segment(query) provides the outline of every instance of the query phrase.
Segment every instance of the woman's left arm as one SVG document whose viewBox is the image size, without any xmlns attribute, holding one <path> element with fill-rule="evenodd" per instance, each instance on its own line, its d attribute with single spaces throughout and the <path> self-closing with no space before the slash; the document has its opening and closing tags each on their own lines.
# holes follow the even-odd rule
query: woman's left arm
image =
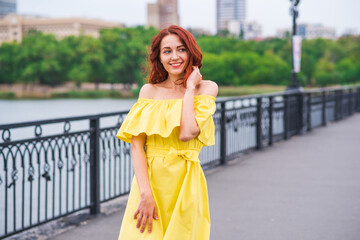
<svg viewBox="0 0 360 240">
<path fill-rule="evenodd" d="M 195 90 L 195 86 L 192 84 L 187 83 L 187 86 L 183 101 L 181 119 L 180 128 L 180 132 L 179 136 L 180 140 L 185 142 L 190 140 L 194 138 L 200 133 L 200 129 L 197 125 L 195 118 L 194 100 Z"/>
<path fill-rule="evenodd" d="M 196 137 L 200 133 L 200 129 L 196 122 L 195 115 L 194 97 L 195 93 L 196 86 L 202 81 L 202 77 L 198 68 L 194 66 L 194 70 L 187 81 L 187 86 L 183 101 L 182 112 L 181 117 L 180 132 L 179 137 L 181 141 L 188 141 Z M 204 89 L 200 90 L 201 94 L 207 94 L 216 97 L 218 90 L 217 84 L 209 81 L 212 84 L 204 84 L 207 85 Z"/>
</svg>

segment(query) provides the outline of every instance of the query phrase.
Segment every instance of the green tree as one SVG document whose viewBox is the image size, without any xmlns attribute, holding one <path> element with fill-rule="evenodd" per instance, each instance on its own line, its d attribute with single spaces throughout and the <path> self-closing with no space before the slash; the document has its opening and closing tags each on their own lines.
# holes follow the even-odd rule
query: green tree
<svg viewBox="0 0 360 240">
<path fill-rule="evenodd" d="M 341 83 L 346 84 L 359 82 L 360 80 L 360 62 L 354 62 L 349 58 L 344 58 L 336 64 L 335 68 L 336 70 L 340 75 L 340 77 Z"/>
<path fill-rule="evenodd" d="M 316 60 L 314 56 L 306 52 L 302 52 L 304 53 L 301 53 L 301 72 L 305 79 L 303 79 L 305 85 L 313 85 L 315 84 L 314 75 L 316 63 Z"/>
<path fill-rule="evenodd" d="M 75 82 L 78 87 L 80 87 L 82 82 L 94 82 L 97 90 L 99 82 L 105 82 L 104 80 L 106 77 L 105 70 L 105 55 L 103 49 L 102 42 L 98 39 L 94 38 L 90 36 L 81 35 L 78 37 L 70 37 L 63 39 L 63 42 L 61 54 L 63 57 L 67 71 L 67 78 Z"/>
<path fill-rule="evenodd" d="M 119 82 L 124 84 L 129 89 L 132 84 L 136 83 L 140 85 L 144 83 L 146 72 L 147 49 L 151 42 L 151 38 L 156 34 L 156 30 L 153 28 L 146 29 L 143 27 L 138 27 L 134 28 L 126 28 L 120 29 L 118 28 L 102 30 L 101 32 L 100 39 L 103 44 L 103 49 L 105 53 L 106 70 L 107 76 L 107 81 L 112 83 Z"/>
<path fill-rule="evenodd" d="M 205 54 L 204 55 L 203 62 L 203 66 L 201 70 L 203 74 L 204 78 L 206 78 L 212 80 L 216 82 L 220 85 L 234 85 L 235 74 L 233 70 L 227 66 L 223 56 L 219 56 L 215 54 L 209 53 Z"/>
<path fill-rule="evenodd" d="M 30 31 L 23 39 L 21 46 L 21 51 L 19 51 L 19 58 L 21 75 L 20 76 L 25 83 L 34 83 L 56 85 L 65 82 L 65 75 L 59 62 L 57 54 L 57 41 L 54 35 L 44 34 L 41 32 L 34 31 Z"/>
<path fill-rule="evenodd" d="M 334 73 L 335 68 L 335 64 L 327 59 L 325 56 L 324 58 L 322 58 L 317 62 L 315 72 L 316 84 L 322 86 L 330 85 L 338 83 L 338 75 L 337 77 Z"/>
<path fill-rule="evenodd" d="M 91 69 L 90 65 L 84 63 L 79 65 L 74 65 L 73 68 L 71 68 L 67 75 L 69 79 L 73 81 L 78 88 L 81 88 L 81 84 L 88 81 L 91 75 L 92 70 Z"/>
<path fill-rule="evenodd" d="M 20 80 L 19 77 L 19 72 L 20 74 L 19 67 L 19 58 L 20 46 L 16 42 L 10 43 L 6 43 L 5 41 L 0 48 L 0 83 L 6 83 L 10 84 L 15 83 Z"/>
</svg>

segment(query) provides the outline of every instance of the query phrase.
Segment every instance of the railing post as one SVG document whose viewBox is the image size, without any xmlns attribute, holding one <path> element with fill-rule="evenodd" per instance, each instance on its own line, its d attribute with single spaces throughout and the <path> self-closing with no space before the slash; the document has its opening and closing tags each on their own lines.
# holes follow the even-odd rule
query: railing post
<svg viewBox="0 0 360 240">
<path fill-rule="evenodd" d="M 356 111 L 359 112 L 360 112 L 360 87 L 358 87 L 357 90 L 356 98 L 357 106 Z"/>
<path fill-rule="evenodd" d="M 359 102 L 360 104 L 359 99 L 359 92 L 360 94 L 359 89 L 360 89 L 358 86 L 355 90 L 354 94 L 355 96 L 355 110 L 354 110 L 355 112 L 359 111 L 359 104 L 360 106 Z"/>
<path fill-rule="evenodd" d="M 97 117 L 90 119 L 90 155 L 91 153 L 90 160 L 90 197 L 91 201 L 90 212 L 92 214 L 100 214 L 100 162 L 99 157 L 100 153 L 99 140 L 100 137 L 99 118 Z"/>
<path fill-rule="evenodd" d="M 339 92 L 339 119 L 340 121 L 343 117 L 343 89 L 340 89 Z"/>
<path fill-rule="evenodd" d="M 271 95 L 269 98 L 269 134 L 268 132 L 269 136 L 269 140 L 268 144 L 270 147 L 273 143 L 273 98 Z"/>
<path fill-rule="evenodd" d="M 286 141 L 288 139 L 289 123 L 289 97 L 288 95 L 284 95 L 284 132 L 283 137 Z"/>
<path fill-rule="evenodd" d="M 222 165 L 226 164 L 227 161 L 226 160 L 227 155 L 226 150 L 226 120 L 227 122 L 226 115 L 226 102 L 221 102 L 221 121 L 220 126 L 221 124 L 221 130 L 220 135 L 221 133 L 220 139 L 221 143 L 220 144 L 220 162 Z"/>
<path fill-rule="evenodd" d="M 339 118 L 339 95 L 338 90 L 335 90 L 334 93 L 335 106 L 334 113 L 335 117 L 334 115 L 334 119 L 336 122 Z"/>
<path fill-rule="evenodd" d="M 326 92 L 327 91 L 323 90 L 322 95 L 322 126 L 326 126 L 327 123 L 326 120 L 327 122 L 326 117 L 326 100 L 327 102 L 326 96 Z"/>
<path fill-rule="evenodd" d="M 257 109 L 256 120 L 257 118 L 256 127 L 256 148 L 259 150 L 263 148 L 262 139 L 262 98 L 260 97 L 258 98 L 257 99 Z"/>
<path fill-rule="evenodd" d="M 311 119 L 311 111 L 312 105 L 311 101 L 312 101 L 311 97 L 311 93 L 308 93 L 307 96 L 307 131 L 311 131 L 312 128 L 311 123 L 312 122 Z"/>
<path fill-rule="evenodd" d="M 352 109 L 352 104 L 353 106 L 352 101 L 352 97 L 353 93 L 351 88 L 350 87 L 348 94 L 348 116 L 351 116 L 353 112 Z"/>
<path fill-rule="evenodd" d="M 299 100 L 298 107 L 298 125 L 297 134 L 301 134 L 302 133 L 303 125 L 304 125 L 303 122 L 303 116 L 304 112 L 303 107 L 303 98 L 304 95 L 301 91 L 298 95 L 298 102 Z"/>
</svg>

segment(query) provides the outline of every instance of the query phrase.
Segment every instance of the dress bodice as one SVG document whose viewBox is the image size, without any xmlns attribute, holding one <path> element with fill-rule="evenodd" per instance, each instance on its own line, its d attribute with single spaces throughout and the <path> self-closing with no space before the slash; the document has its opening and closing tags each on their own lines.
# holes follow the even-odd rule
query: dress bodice
<svg viewBox="0 0 360 240">
<path fill-rule="evenodd" d="M 163 100 L 143 98 L 139 98 L 137 102 L 133 105 L 118 131 L 116 137 L 131 144 L 132 136 L 136 136 L 142 133 L 146 133 L 147 137 L 146 142 L 147 146 L 170 146 L 179 149 L 185 149 L 192 148 L 199 149 L 204 146 L 215 145 L 215 126 L 212 116 L 216 110 L 215 97 L 208 95 L 195 95 L 194 98 L 195 114 L 195 118 L 200 130 L 200 132 L 198 136 L 190 141 L 184 142 L 179 139 L 179 129 L 180 125 L 183 99 L 171 99 Z"/>
</svg>

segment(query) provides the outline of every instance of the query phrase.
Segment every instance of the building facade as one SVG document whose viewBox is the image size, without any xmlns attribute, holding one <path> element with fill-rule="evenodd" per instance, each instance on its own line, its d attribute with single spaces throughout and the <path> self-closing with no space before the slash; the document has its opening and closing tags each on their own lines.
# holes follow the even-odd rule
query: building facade
<svg viewBox="0 0 360 240">
<path fill-rule="evenodd" d="M 297 27 L 297 35 L 299 35 L 303 37 L 301 38 L 308 39 L 321 38 L 332 39 L 336 39 L 337 37 L 335 28 L 331 27 L 327 27 L 320 24 L 298 24 Z M 286 29 L 281 29 L 277 30 L 276 37 L 283 38 L 285 38 L 287 34 L 290 36 L 292 35 L 292 29 L 288 29 L 284 28 Z"/>
<path fill-rule="evenodd" d="M 175 25 L 179 25 L 180 21 L 178 11 L 178 4 L 177 0 L 159 0 L 155 3 L 151 3 L 147 5 L 147 26 L 152 26 L 156 28 L 161 29 L 169 26 L 173 24 Z"/>
<path fill-rule="evenodd" d="M 347 28 L 349 29 L 345 29 L 341 35 L 344 36 L 357 36 L 359 35 L 359 31 L 357 29 L 353 28 Z"/>
<path fill-rule="evenodd" d="M 123 25 L 119 23 L 107 22 L 101 20 L 95 19 L 73 18 L 67 18 L 61 19 L 26 17 L 19 15 L 11 14 L 0 20 L 0 43 L 5 42 L 15 41 L 20 42 L 25 34 L 30 30 L 34 30 L 41 31 L 47 34 L 53 34 L 60 39 L 64 37 L 73 35 L 78 36 L 82 34 L 86 35 L 90 35 L 96 38 L 99 37 L 99 29 L 118 27 L 123 27 Z"/>
<path fill-rule="evenodd" d="M 217 14 L 217 32 L 218 34 L 224 31 L 229 31 L 229 25 L 231 21 L 235 21 L 242 22 L 246 20 L 246 0 L 217 0 L 216 4 Z"/>
<path fill-rule="evenodd" d="M 241 27 L 244 41 L 245 40 L 252 40 L 262 38 L 262 25 L 254 21 L 249 21 L 251 22 L 244 21 Z"/>
<path fill-rule="evenodd" d="M 307 39 L 322 38 L 332 39 L 336 39 L 336 32 L 335 28 L 330 27 L 326 27 L 320 24 L 299 24 L 297 30 L 297 34 Z"/>
<path fill-rule="evenodd" d="M 7 15 L 11 13 L 14 13 L 14 15 L 17 11 L 17 5 L 16 0 L 0 0 L 0 18 L 5 17 Z"/>
<path fill-rule="evenodd" d="M 227 30 L 229 34 L 237 38 L 241 38 L 245 40 L 251 40 L 255 39 L 262 38 L 262 25 L 254 21 L 244 21 L 232 20 L 228 22 Z"/>
</svg>

